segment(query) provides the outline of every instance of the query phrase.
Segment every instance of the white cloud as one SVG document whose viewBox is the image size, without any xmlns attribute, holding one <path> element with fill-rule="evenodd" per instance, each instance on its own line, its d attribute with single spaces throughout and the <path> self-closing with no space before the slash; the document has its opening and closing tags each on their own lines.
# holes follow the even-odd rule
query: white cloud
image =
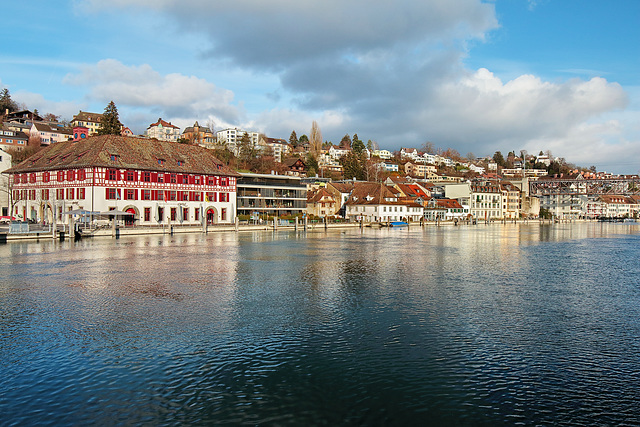
<svg viewBox="0 0 640 427">
<path fill-rule="evenodd" d="M 12 94 L 12 99 L 21 105 L 24 105 L 33 110 L 37 109 L 41 114 L 46 114 L 51 113 L 58 116 L 62 119 L 70 119 L 73 115 L 78 113 L 79 109 L 87 107 L 74 101 L 53 101 L 46 99 L 40 94 L 23 91 L 19 91 Z"/>
<path fill-rule="evenodd" d="M 206 118 L 218 122 L 235 123 L 241 116 L 241 109 L 233 104 L 234 96 L 232 91 L 216 87 L 213 83 L 201 78 L 174 73 L 163 75 L 156 71 L 149 65 L 129 66 L 113 59 L 106 59 L 94 64 L 82 66 L 80 73 L 67 75 L 63 82 L 70 85 L 86 86 L 88 91 L 87 96 L 88 101 L 99 102 L 105 105 L 111 100 L 115 102 L 123 119 L 129 118 L 132 122 L 129 126 L 137 129 L 136 132 L 141 133 L 148 125 L 150 120 L 156 120 L 159 115 L 167 120 L 184 121 L 192 125 L 195 120 Z M 147 111 L 146 116 L 139 112 L 143 109 Z"/>
</svg>

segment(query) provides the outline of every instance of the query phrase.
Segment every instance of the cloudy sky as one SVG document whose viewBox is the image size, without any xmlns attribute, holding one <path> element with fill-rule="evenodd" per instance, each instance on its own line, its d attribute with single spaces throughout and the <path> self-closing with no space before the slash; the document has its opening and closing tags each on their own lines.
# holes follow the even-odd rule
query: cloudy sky
<svg viewBox="0 0 640 427">
<path fill-rule="evenodd" d="M 287 139 L 293 129 L 298 135 L 308 134 L 313 120 L 318 122 L 324 139 L 338 143 L 345 133 L 376 141 L 381 148 L 420 147 L 428 140 L 437 147 L 452 148 L 463 154 L 491 155 L 497 150 L 536 153 L 547 150 L 576 164 L 619 173 L 639 173 L 640 165 L 640 0 L 597 0 L 347 0 L 110 0 L 37 0 L 3 4 L 3 42 L 0 51 L 0 86 L 10 89 L 13 99 L 32 109 L 70 119 L 81 110 L 101 113 L 110 99 L 116 103 L 123 123 L 139 134 L 160 117 L 183 128 L 197 122 L 220 128 L 237 127 Z"/>
</svg>

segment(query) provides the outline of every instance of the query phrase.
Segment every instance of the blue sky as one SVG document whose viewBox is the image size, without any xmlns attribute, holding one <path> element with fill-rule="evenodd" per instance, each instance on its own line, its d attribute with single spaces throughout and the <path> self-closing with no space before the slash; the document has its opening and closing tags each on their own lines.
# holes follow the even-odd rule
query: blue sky
<svg viewBox="0 0 640 427">
<path fill-rule="evenodd" d="M 293 129 L 298 135 L 309 133 L 312 121 L 317 121 L 325 139 L 337 143 L 346 133 L 377 142 L 381 148 L 419 147 L 425 142 L 478 156 L 491 155 L 496 151 L 549 151 L 576 164 L 619 173 L 640 172 L 640 1 L 554 0 L 403 0 L 392 2 L 377 0 L 325 1 L 263 0 L 79 0 L 54 2 L 38 0 L 5 4 L 4 41 L 0 56 L 0 86 L 8 88 L 14 99 L 29 108 L 71 119 L 79 110 L 101 112 L 111 99 L 117 104 L 122 121 L 139 134 L 160 117 L 183 128 L 198 121 L 216 128 L 237 127 L 287 139 Z"/>
</svg>

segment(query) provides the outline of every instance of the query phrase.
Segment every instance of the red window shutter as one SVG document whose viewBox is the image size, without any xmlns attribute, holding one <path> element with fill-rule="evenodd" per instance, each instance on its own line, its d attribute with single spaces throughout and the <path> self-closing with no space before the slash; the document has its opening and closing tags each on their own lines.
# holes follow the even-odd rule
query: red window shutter
<svg viewBox="0 0 640 427">
<path fill-rule="evenodd" d="M 134 192 L 134 200 L 138 200 L 138 189 L 135 189 Z"/>
<path fill-rule="evenodd" d="M 154 172 L 155 173 L 151 173 L 151 181 L 153 182 L 157 182 L 158 177 L 158 173 Z"/>
<path fill-rule="evenodd" d="M 105 188 L 105 199 L 108 200 L 109 198 L 109 189 L 107 188 Z"/>
</svg>

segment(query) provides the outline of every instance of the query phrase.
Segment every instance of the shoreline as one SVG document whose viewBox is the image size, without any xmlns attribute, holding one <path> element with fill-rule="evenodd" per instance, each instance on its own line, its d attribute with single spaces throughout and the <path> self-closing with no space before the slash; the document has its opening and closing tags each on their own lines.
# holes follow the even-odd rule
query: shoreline
<svg viewBox="0 0 640 427">
<path fill-rule="evenodd" d="M 84 234 L 82 238 L 104 237 L 117 238 L 125 236 L 150 235 L 201 234 L 228 232 L 244 232 L 290 230 L 323 230 L 346 228 L 387 228 L 387 225 L 376 223 L 320 223 L 285 225 L 264 224 L 258 225 L 237 225 L 233 224 L 209 226 L 204 230 L 199 226 L 176 226 L 148 227 L 133 227 L 105 228 L 94 230 L 89 234 Z M 556 223 L 575 223 L 594 222 L 598 220 L 584 219 L 568 219 L 564 220 L 532 219 L 528 220 L 520 219 L 515 220 L 479 220 L 475 222 L 465 221 L 440 221 L 412 222 L 400 228 L 484 226 L 491 225 L 524 224 L 550 225 Z M 65 231 L 64 233 L 40 232 L 32 232 L 21 234 L 0 233 L 0 243 L 6 243 L 20 241 L 63 240 L 75 238 Z"/>
</svg>

